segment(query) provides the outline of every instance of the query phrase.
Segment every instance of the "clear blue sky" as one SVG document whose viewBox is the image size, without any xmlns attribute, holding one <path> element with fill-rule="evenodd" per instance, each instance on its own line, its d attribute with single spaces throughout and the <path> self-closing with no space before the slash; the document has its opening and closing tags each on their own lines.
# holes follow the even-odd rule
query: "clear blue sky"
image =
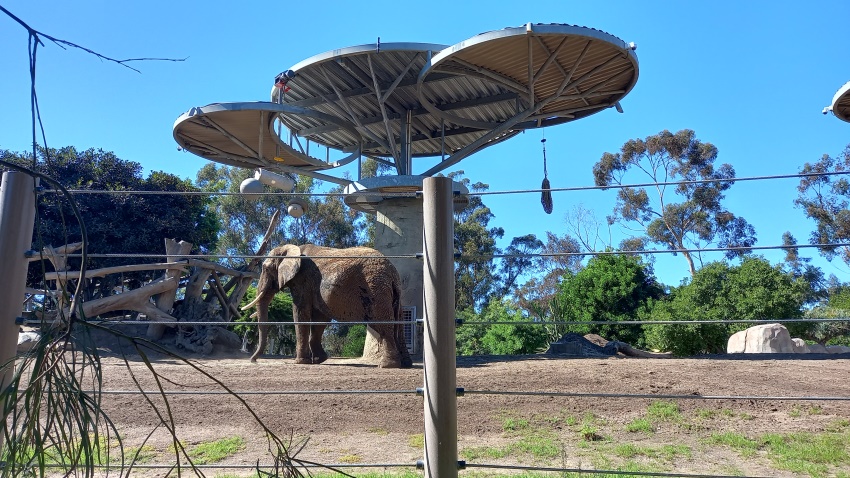
<svg viewBox="0 0 850 478">
<path fill-rule="evenodd" d="M 38 50 L 37 89 L 49 146 L 95 147 L 115 152 L 120 158 L 141 163 L 147 172 L 161 170 L 192 179 L 207 160 L 177 150 L 171 131 L 173 121 L 189 108 L 215 102 L 267 100 L 274 75 L 304 59 L 332 49 L 380 41 L 455 44 L 478 33 L 531 22 L 575 24 L 597 28 L 636 44 L 641 74 L 635 88 L 623 101 L 624 115 L 608 110 L 577 122 L 546 129 L 549 179 L 554 187 L 592 186 L 591 168 L 605 151 L 616 152 L 626 140 L 689 127 L 699 139 L 719 147 L 719 161 L 733 164 L 739 177 L 797 173 L 803 163 L 839 153 L 850 141 L 850 124 L 820 113 L 850 76 L 845 23 L 850 16 L 850 3 L 845 0 L 800 2 L 546 1 L 315 2 L 117 1 L 0 0 L 1 4 L 36 29 L 115 58 L 156 57 L 185 58 L 186 62 L 135 62 L 141 74 L 76 50 L 65 50 L 49 42 Z M 22 151 L 31 149 L 27 31 L 0 13 L 0 148 Z M 794 207 L 796 179 L 737 183 L 727 195 L 726 207 L 754 224 L 762 246 L 780 245 L 782 232 L 789 230 L 804 244 L 815 224 Z M 553 215 L 543 213 L 538 194 L 488 196 L 484 199 L 496 216 L 492 224 L 506 228 L 505 246 L 513 236 L 533 233 L 543 238 L 547 230 L 562 234 L 569 231 L 563 217 L 577 204 L 594 211 L 601 222 L 612 209 L 615 192 L 555 193 Z M 471 180 L 489 183 L 491 191 L 539 188 L 542 178 L 541 131 L 531 131 L 464 160 L 458 166 Z M 661 255 L 655 269 L 662 282 L 674 285 L 688 275 L 684 258 Z M 839 262 L 816 261 L 828 273 L 850 281 L 850 268 Z M 783 256 L 777 252 L 763 254 L 775 263 Z M 815 250 L 803 249 L 801 254 L 817 258 Z M 414 162 L 414 173 L 430 166 Z M 613 230 L 614 244 L 624 232 Z M 633 175 L 632 183 L 646 180 Z"/>
</svg>

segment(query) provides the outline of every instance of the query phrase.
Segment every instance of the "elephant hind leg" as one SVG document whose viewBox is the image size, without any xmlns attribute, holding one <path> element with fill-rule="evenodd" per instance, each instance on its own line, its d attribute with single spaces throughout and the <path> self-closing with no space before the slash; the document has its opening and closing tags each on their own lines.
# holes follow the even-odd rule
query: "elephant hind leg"
<svg viewBox="0 0 850 478">
<path fill-rule="evenodd" d="M 395 345 L 399 351 L 401 368 L 412 368 L 412 359 L 410 356 L 406 343 L 404 331 L 404 325 L 400 324 L 395 324 L 394 327 Z"/>
</svg>

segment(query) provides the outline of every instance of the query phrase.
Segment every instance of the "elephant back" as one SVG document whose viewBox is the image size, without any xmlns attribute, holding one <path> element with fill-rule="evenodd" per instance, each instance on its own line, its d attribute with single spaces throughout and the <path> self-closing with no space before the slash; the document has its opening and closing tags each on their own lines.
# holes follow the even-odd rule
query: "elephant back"
<svg viewBox="0 0 850 478">
<path fill-rule="evenodd" d="M 360 247 L 337 249 L 318 246 L 303 246 L 301 251 L 311 259 L 320 275 L 320 296 L 327 314 L 334 319 L 350 321 L 370 320 L 387 321 L 398 320 L 398 308 L 394 303 L 400 295 L 400 277 L 395 267 L 389 259 L 377 250 L 366 247 Z"/>
</svg>

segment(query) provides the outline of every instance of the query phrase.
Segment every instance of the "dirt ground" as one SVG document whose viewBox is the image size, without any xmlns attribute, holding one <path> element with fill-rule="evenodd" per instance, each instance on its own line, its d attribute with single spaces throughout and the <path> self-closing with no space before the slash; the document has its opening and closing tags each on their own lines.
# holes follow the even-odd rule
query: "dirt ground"
<svg viewBox="0 0 850 478">
<path fill-rule="evenodd" d="M 466 391 L 457 401 L 458 451 L 469 464 L 493 464 L 588 469 L 615 469 L 638 465 L 650 470 L 680 473 L 761 476 L 804 476 L 780 469 L 764 452 L 746 457 L 728 447 L 707 444 L 707 438 L 716 433 L 736 432 L 753 438 L 766 433 L 823 432 L 841 424 L 844 435 L 850 438 L 850 400 L 783 400 L 779 397 L 850 397 L 850 356 L 726 356 L 683 359 L 651 359 L 629 358 L 587 359 L 537 356 L 457 358 L 457 385 Z M 296 365 L 291 358 L 265 358 L 252 365 L 246 355 L 194 360 L 195 365 L 241 396 L 244 403 L 232 396 L 218 394 L 168 395 L 179 437 L 188 446 L 237 435 L 247 442 L 243 451 L 220 462 L 229 465 L 251 465 L 270 462 L 262 429 L 245 405 L 271 430 L 283 438 L 309 439 L 297 458 L 327 464 L 413 464 L 422 458 L 423 399 L 414 392 L 424 384 L 421 360 L 408 370 L 381 369 L 358 360 L 332 359 L 322 365 Z M 104 409 L 120 430 L 128 447 L 139 443 L 161 422 L 139 394 L 111 393 L 137 389 L 131 378 L 131 370 L 147 391 L 155 387 L 143 361 L 108 355 L 104 358 Z M 153 363 L 166 391 L 223 391 L 192 367 L 167 357 Z M 661 400 L 677 404 L 681 417 L 655 421 L 653 432 L 628 432 L 625 425 L 647 415 L 648 406 Z M 160 426 L 149 439 L 155 454 L 148 463 L 170 463 L 175 459 L 165 432 Z M 550 392 L 580 394 L 639 394 L 642 398 L 486 394 L 480 392 Z M 556 456 L 536 453 L 520 445 L 537 437 L 560 448 Z M 251 476 L 251 469 L 208 471 L 206 476 Z M 627 458 L 615 450 L 628 443 L 646 452 Z M 647 451 L 681 445 L 688 449 L 665 457 Z M 466 475 L 489 476 L 503 471 L 469 467 Z M 850 473 L 850 462 L 827 475 Z M 356 394 L 349 391 L 386 391 L 391 393 Z M 667 399 L 667 395 L 684 395 L 692 399 Z M 292 393 L 327 390 L 336 394 Z M 146 476 L 165 476 L 164 472 L 152 470 Z M 160 397 L 150 396 L 154 403 L 162 404 Z"/>
</svg>

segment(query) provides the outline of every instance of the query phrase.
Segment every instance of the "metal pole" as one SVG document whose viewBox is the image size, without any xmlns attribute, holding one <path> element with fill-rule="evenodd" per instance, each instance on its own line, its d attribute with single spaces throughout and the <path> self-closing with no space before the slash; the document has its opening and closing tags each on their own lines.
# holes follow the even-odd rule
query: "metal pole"
<svg viewBox="0 0 850 478">
<path fill-rule="evenodd" d="M 454 305 L 455 301 L 453 246 L 453 221 L 452 212 L 453 202 L 452 179 L 443 177 L 428 177 L 423 179 L 424 265 L 424 371 L 425 477 L 449 478 L 458 476 L 457 441 L 456 354 Z"/>
<path fill-rule="evenodd" d="M 15 322 L 16 317 L 21 314 L 25 291 L 28 262 L 24 253 L 31 248 L 35 211 L 35 181 L 33 177 L 21 172 L 4 172 L 0 186 L 0 252 L 2 256 L 0 263 L 0 376 L 0 389 L 4 390 L 11 382 L 14 371 L 14 363 L 17 349 L 18 327 Z M 3 437 L 0 433 L 0 450 L 3 445 Z"/>
</svg>

